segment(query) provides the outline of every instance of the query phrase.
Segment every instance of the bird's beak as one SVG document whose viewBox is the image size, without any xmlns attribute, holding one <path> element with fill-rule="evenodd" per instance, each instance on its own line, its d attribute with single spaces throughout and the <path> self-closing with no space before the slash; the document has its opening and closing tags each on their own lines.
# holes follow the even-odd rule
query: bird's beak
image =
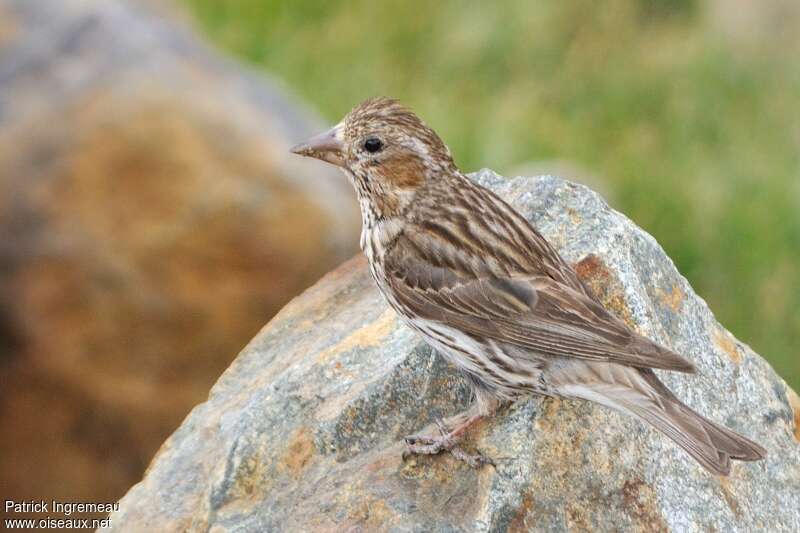
<svg viewBox="0 0 800 533">
<path fill-rule="evenodd" d="M 291 148 L 291 152 L 299 155 L 316 158 L 338 166 L 344 166 L 344 159 L 343 154 L 344 144 L 342 140 L 342 128 L 340 124 L 327 131 L 313 137 Z"/>
</svg>

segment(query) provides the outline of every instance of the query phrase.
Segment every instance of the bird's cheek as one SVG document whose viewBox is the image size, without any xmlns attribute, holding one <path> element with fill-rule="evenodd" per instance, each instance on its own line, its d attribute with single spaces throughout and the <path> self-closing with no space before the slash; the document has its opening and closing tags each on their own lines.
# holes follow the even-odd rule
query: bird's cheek
<svg viewBox="0 0 800 533">
<path fill-rule="evenodd" d="M 403 158 L 393 162 L 392 165 L 386 165 L 381 171 L 387 181 L 391 182 L 392 185 L 400 189 L 414 189 L 423 182 L 425 169 L 422 164 L 414 158 Z"/>
</svg>

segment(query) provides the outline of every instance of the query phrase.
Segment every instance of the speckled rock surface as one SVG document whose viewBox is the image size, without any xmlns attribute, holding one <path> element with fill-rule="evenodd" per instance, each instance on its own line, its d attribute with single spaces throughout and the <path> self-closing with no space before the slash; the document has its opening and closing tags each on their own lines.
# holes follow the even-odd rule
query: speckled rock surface
<svg viewBox="0 0 800 533">
<path fill-rule="evenodd" d="M 770 451 L 766 462 L 736 463 L 729 479 L 710 476 L 665 437 L 634 420 L 585 402 L 534 398 L 507 407 L 472 432 L 466 445 L 487 452 L 499 465 L 475 471 L 445 455 L 401 461 L 401 436 L 429 427 L 433 418 L 455 413 L 467 405 L 469 395 L 462 380 L 386 307 L 359 256 L 338 268 L 285 307 L 243 351 L 214 387 L 207 402 L 198 406 L 159 451 L 143 481 L 131 489 L 112 518 L 112 531 L 562 531 L 800 531 L 800 448 L 796 397 L 765 361 L 718 324 L 706 304 L 693 291 L 655 241 L 587 188 L 552 177 L 503 179 L 487 170 L 473 176 L 499 193 L 525 214 L 564 255 L 610 308 L 642 332 L 686 355 L 699 369 L 698 376 L 660 374 L 679 397 L 708 416 L 757 440 Z"/>
</svg>

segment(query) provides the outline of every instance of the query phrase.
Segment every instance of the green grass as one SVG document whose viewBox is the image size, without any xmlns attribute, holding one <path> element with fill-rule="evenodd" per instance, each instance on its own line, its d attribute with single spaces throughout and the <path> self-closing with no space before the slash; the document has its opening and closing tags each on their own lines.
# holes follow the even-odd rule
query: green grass
<svg viewBox="0 0 800 533">
<path fill-rule="evenodd" d="M 755 38 L 729 36 L 697 6 L 702 4 L 687 0 L 578 2 L 508 0 L 504 2 L 335 1 L 184 0 L 210 38 L 240 57 L 271 72 L 334 122 L 363 98 L 381 93 L 398 97 L 420 113 L 447 141 L 464 171 L 486 166 L 505 173 L 528 161 L 568 160 L 598 176 L 608 186 L 614 205 L 655 236 L 726 327 L 768 359 L 795 388 L 800 388 L 800 266 L 800 57 L 793 31 L 754 31 Z"/>
</svg>

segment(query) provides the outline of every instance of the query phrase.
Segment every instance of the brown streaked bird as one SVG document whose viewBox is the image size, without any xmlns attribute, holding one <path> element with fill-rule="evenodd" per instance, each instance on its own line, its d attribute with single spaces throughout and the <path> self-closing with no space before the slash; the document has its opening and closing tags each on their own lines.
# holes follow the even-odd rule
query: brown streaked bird
<svg viewBox="0 0 800 533">
<path fill-rule="evenodd" d="M 492 462 L 486 456 L 466 454 L 457 446 L 470 424 L 493 413 L 500 402 L 532 394 L 590 400 L 641 419 L 667 435 L 713 474 L 728 475 L 731 460 L 755 461 L 765 457 L 766 451 L 760 445 L 702 416 L 683 404 L 657 377 L 652 369 L 694 373 L 694 365 L 679 355 L 637 333 L 605 309 L 566 262 L 528 221 L 492 192 L 470 181 L 455 165 L 450 152 L 439 136 L 413 113 L 391 98 L 372 98 L 357 106 L 335 127 L 293 148 L 294 153 L 320 159 L 341 167 L 356 189 L 362 216 L 361 246 L 380 292 L 404 321 L 465 374 L 474 389 L 475 401 L 467 411 L 439 424 L 441 435 L 406 437 L 409 453 L 434 454 L 446 451 L 474 466 Z"/>
</svg>

